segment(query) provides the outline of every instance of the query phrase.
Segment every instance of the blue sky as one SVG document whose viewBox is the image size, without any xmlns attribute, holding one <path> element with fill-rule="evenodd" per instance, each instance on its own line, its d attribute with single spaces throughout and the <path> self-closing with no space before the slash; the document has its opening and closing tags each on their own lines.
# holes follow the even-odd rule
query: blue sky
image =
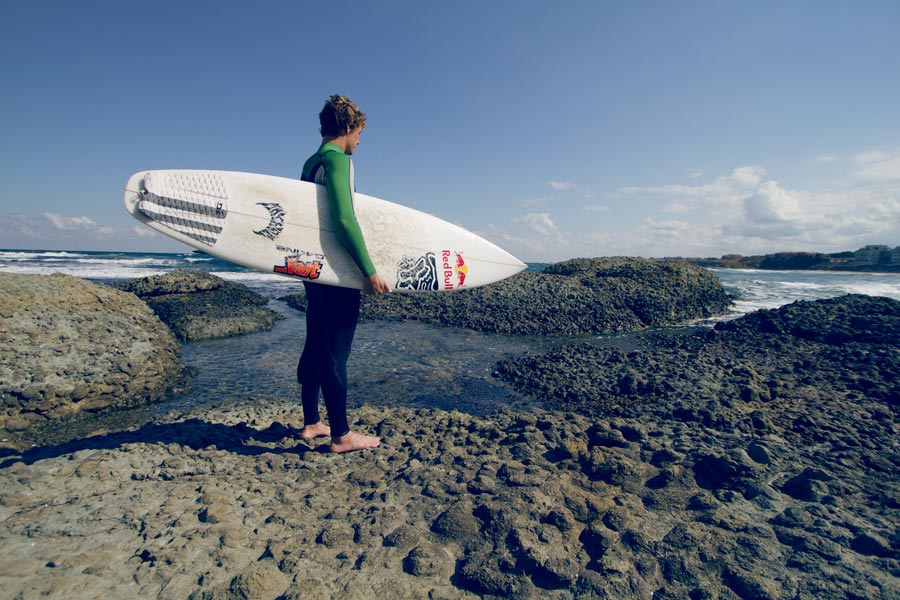
<svg viewBox="0 0 900 600">
<path fill-rule="evenodd" d="M 367 113 L 369 124 L 355 158 L 358 190 L 429 212 L 480 233 L 526 261 L 551 261 L 580 256 L 710 256 L 788 251 L 839 251 L 873 243 L 900 243 L 900 1 L 768 1 L 469 1 L 386 0 L 381 2 L 79 1 L 8 2 L 0 12 L 0 120 L 0 247 L 182 251 L 187 248 L 138 225 L 122 209 L 123 186 L 131 173 L 144 169 L 179 168 L 238 170 L 293 177 L 319 142 L 317 114 L 328 94 L 347 93 Z"/>
</svg>

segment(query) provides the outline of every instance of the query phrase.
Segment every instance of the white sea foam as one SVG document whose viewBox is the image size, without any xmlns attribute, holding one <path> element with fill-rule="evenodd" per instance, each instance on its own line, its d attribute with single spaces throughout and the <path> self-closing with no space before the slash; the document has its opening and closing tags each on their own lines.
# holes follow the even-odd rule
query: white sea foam
<svg viewBox="0 0 900 600">
<path fill-rule="evenodd" d="M 162 274 L 171 270 L 162 268 L 135 268 L 131 266 L 119 266 L 108 264 L 98 264 L 92 267 L 69 265 L 4 265 L 0 266 L 0 272 L 37 275 L 49 275 L 55 273 L 61 273 L 85 279 L 107 280 L 130 279 Z"/>
<path fill-rule="evenodd" d="M 303 289 L 302 280 L 289 278 L 283 276 L 252 271 L 240 272 L 223 272 L 211 271 L 211 273 L 231 282 L 240 283 L 258 292 L 271 295 L 300 293 Z"/>
<path fill-rule="evenodd" d="M 9 250 L 0 250 L 0 260 L 31 260 L 41 258 L 47 259 L 56 257 L 65 258 L 79 256 L 79 253 L 62 251 L 57 252 L 53 251 Z"/>
<path fill-rule="evenodd" d="M 188 252 L 180 254 L 68 251 L 16 250 L 0 250 L 0 272 L 44 275 L 59 272 L 87 279 L 108 281 L 129 279 L 162 274 L 177 268 L 202 269 L 228 280 L 243 284 L 263 294 L 274 296 L 300 292 L 302 281 L 273 274 L 254 271 L 235 265 L 206 254 Z M 900 301 L 900 274 L 858 273 L 811 271 L 783 271 L 712 269 L 720 279 L 724 287 L 736 298 L 733 313 L 730 318 L 761 309 L 772 309 L 794 301 L 823 299 L 850 293 L 889 297 Z"/>
<path fill-rule="evenodd" d="M 847 294 L 858 294 L 889 297 L 900 301 L 900 275 L 890 274 L 834 272 L 816 271 L 775 271 L 712 269 L 719 277 L 724 287 L 737 297 L 734 310 L 741 315 L 760 309 L 772 309 L 799 300 L 815 300 L 835 297 Z"/>
<path fill-rule="evenodd" d="M 105 280 L 113 280 L 143 277 L 164 273 L 175 268 L 188 266 L 183 255 L 109 252 L 28 251 L 24 250 L 0 250 L 0 271 L 12 273 L 46 275 L 58 272 L 86 279 Z"/>
</svg>

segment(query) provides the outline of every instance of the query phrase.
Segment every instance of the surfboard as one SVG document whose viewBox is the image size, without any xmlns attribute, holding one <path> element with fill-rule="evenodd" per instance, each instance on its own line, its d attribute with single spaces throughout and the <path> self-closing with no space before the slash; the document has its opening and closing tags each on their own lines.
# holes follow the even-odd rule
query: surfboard
<svg viewBox="0 0 900 600">
<path fill-rule="evenodd" d="M 223 259 L 255 270 L 333 286 L 362 289 L 364 277 L 334 232 L 325 186 L 298 180 L 267 175 L 226 171 L 184 170 L 153 170 L 134 173 L 125 185 L 125 208 L 134 218 L 149 227 L 187 245 Z M 485 285 L 519 273 L 526 265 L 491 242 L 463 228 L 422 211 L 356 192 L 353 205 L 371 258 L 378 272 L 398 291 L 429 292 L 451 291 Z"/>
</svg>

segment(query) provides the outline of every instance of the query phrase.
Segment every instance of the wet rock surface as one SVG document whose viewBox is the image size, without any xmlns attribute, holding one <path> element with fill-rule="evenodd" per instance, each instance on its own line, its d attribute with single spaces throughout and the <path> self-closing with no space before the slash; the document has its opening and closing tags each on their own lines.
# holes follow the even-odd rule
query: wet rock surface
<svg viewBox="0 0 900 600">
<path fill-rule="evenodd" d="M 413 319 L 447 326 L 462 327 L 493 333 L 550 335 L 554 334 L 615 333 L 663 325 L 670 325 L 721 314 L 729 309 L 731 301 L 715 275 L 704 269 L 681 263 L 672 263 L 636 258 L 598 258 L 594 259 L 575 259 L 551 265 L 539 273 L 523 273 L 488 286 L 449 293 L 429 294 L 407 294 L 399 293 L 363 298 L 361 313 L 362 319 Z M 288 305 L 305 310 L 305 298 L 300 295 L 286 297 Z"/>
<path fill-rule="evenodd" d="M 145 304 L 130 294 L 61 274 L 43 276 L 0 273 L 0 430 L 15 431 L 27 429 L 46 421 L 79 412 L 129 406 L 163 399 L 180 377 L 181 368 L 178 362 L 179 345 L 169 331 Z"/>
<path fill-rule="evenodd" d="M 696 335 L 658 337 L 647 349 L 630 352 L 583 343 L 499 363 L 496 374 L 550 410 L 502 411 L 483 417 L 434 409 L 354 407 L 354 429 L 382 436 L 379 449 L 339 456 L 326 453 L 327 440 L 299 440 L 302 412 L 296 402 L 275 398 L 247 398 L 172 414 L 131 430 L 101 433 L 59 445 L 0 451 L 0 537 L 4 542 L 0 584 L 10 597 L 315 598 L 788 598 L 900 598 L 900 451 L 897 440 L 900 369 L 900 302 L 879 298 L 849 296 L 756 313 Z"/>
<path fill-rule="evenodd" d="M 115 284 L 115 288 L 132 293 L 144 300 L 163 322 L 167 324 L 181 341 L 191 341 L 232 336 L 271 329 L 274 324 L 280 317 L 278 313 L 266 307 L 268 299 L 252 291 L 244 285 L 227 281 L 215 275 L 201 271 L 178 269 L 167 273 Z"/>
</svg>

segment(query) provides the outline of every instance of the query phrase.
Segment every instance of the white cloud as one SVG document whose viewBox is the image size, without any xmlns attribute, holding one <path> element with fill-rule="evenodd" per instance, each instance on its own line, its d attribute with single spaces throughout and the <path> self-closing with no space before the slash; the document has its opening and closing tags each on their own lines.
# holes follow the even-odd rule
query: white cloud
<svg viewBox="0 0 900 600">
<path fill-rule="evenodd" d="M 747 198 L 744 202 L 744 208 L 748 218 L 751 222 L 764 223 L 782 223 L 799 220 L 803 218 L 798 199 L 796 194 L 792 194 L 780 187 L 776 181 L 767 181 L 758 187 L 754 194 Z"/>
<path fill-rule="evenodd" d="M 874 150 L 860 153 L 853 157 L 853 162 L 858 165 L 865 165 L 882 162 L 891 158 L 887 153 L 881 150 Z"/>
<path fill-rule="evenodd" d="M 900 180 L 900 155 L 891 155 L 879 150 L 859 154 L 853 158 L 853 162 L 857 165 L 858 169 L 853 174 L 856 179 L 871 182 L 883 182 Z"/>
<path fill-rule="evenodd" d="M 555 238 L 559 237 L 560 233 L 558 228 L 553 221 L 548 213 L 530 213 L 514 220 L 519 224 L 539 235 L 550 238 Z"/>
<path fill-rule="evenodd" d="M 765 168 L 755 165 L 738 167 L 721 176 L 711 175 L 686 184 L 627 187 L 607 194 L 603 200 L 583 202 L 578 207 L 560 206 L 552 212 L 535 210 L 506 222 L 502 228 L 494 228 L 490 236 L 512 252 L 529 261 L 559 260 L 576 256 L 720 256 L 724 254 L 762 254 L 780 251 L 831 252 L 856 249 L 866 244 L 900 245 L 900 185 L 893 181 L 864 179 L 842 180 L 808 189 L 784 184 L 766 176 Z M 883 152 L 861 154 L 853 159 L 857 169 L 886 168 L 898 158 Z"/>
<path fill-rule="evenodd" d="M 711 183 L 698 185 L 687 185 L 679 184 L 651 187 L 626 187 L 619 191 L 617 195 L 658 197 L 671 197 L 677 199 L 664 209 L 665 212 L 685 212 L 693 210 L 710 210 L 722 213 L 731 213 L 740 209 L 743 199 L 759 185 L 765 174 L 765 169 L 760 166 L 747 166 L 734 169 L 729 175 L 720 177 Z"/>
<path fill-rule="evenodd" d="M 141 238 L 152 238 L 162 236 L 158 232 L 154 230 L 144 226 L 133 226 L 130 230 L 136 237 Z"/>
<path fill-rule="evenodd" d="M 49 232 L 39 226 L 39 223 L 35 223 L 33 219 L 21 214 L 14 214 L 12 215 L 0 215 L 0 235 L 6 240 L 11 240 L 15 238 L 28 239 L 43 239 L 48 237 Z"/>
<path fill-rule="evenodd" d="M 548 185 L 552 188 L 556 190 L 569 190 L 573 189 L 577 187 L 573 182 L 567 181 L 559 181 L 556 180 L 548 182 Z"/>
<path fill-rule="evenodd" d="M 100 224 L 87 216 L 67 216 L 52 212 L 46 212 L 38 216 L 17 214 L 9 215 L 0 214 L 0 237 L 8 247 L 21 248 L 70 249 L 74 250 L 101 249 L 120 250 L 126 248 L 138 250 L 167 250 L 180 248 L 180 244 L 174 242 L 170 243 L 163 236 L 148 228 L 140 225 L 118 227 Z"/>
<path fill-rule="evenodd" d="M 762 167 L 756 166 L 751 167 L 742 167 L 734 169 L 730 177 L 730 179 L 740 186 L 747 187 L 752 187 L 758 185 L 765 173 L 765 171 Z M 729 178 L 722 178 L 727 182 Z"/>
<path fill-rule="evenodd" d="M 62 231 L 93 230 L 97 228 L 97 224 L 93 220 L 86 216 L 74 217 L 65 217 L 56 213 L 44 212 L 43 217 L 56 229 Z"/>
<path fill-rule="evenodd" d="M 772 179 L 765 179 L 765 170 L 760 166 L 741 167 L 706 184 L 626 188 L 613 195 L 639 195 L 651 197 L 648 201 L 631 204 L 642 208 L 643 221 L 625 231 L 595 234 L 589 238 L 601 252 L 634 252 L 647 256 L 679 255 L 686 256 L 715 256 L 733 252 L 745 254 L 779 251 L 832 251 L 856 248 L 869 243 L 897 244 L 900 230 L 900 205 L 897 190 L 884 182 L 900 172 L 899 159 L 881 151 L 857 156 L 854 161 L 860 168 L 859 180 L 881 178 L 881 185 L 838 185 L 815 190 L 791 189 Z M 659 219 L 665 213 L 680 215 L 677 219 Z"/>
<path fill-rule="evenodd" d="M 838 161 L 838 156 L 831 154 L 827 154 L 823 155 L 815 156 L 814 161 L 817 163 L 832 163 Z"/>
<path fill-rule="evenodd" d="M 85 216 L 66 217 L 55 213 L 45 212 L 42 217 L 50 223 L 55 230 L 62 232 L 78 232 L 103 237 L 109 237 L 120 235 L 120 231 L 112 227 L 99 225 L 89 217 Z"/>
<path fill-rule="evenodd" d="M 484 234 L 486 238 L 496 242 L 509 251 L 525 260 L 538 261 L 554 260 L 567 257 L 568 250 L 562 250 L 569 246 L 569 241 L 548 213 L 530 213 L 512 220 L 510 225 L 503 227 L 493 225 L 489 226 L 488 231 Z"/>
</svg>

